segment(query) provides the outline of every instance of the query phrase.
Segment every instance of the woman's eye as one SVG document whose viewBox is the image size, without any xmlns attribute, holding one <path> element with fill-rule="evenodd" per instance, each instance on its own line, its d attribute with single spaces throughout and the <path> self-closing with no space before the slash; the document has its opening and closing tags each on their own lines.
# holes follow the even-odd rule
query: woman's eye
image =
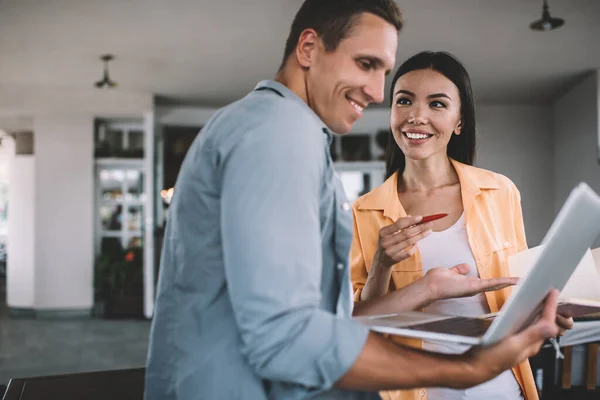
<svg viewBox="0 0 600 400">
<path fill-rule="evenodd" d="M 396 103 L 396 104 L 401 105 L 410 105 L 411 103 L 409 99 L 407 98 L 399 98 Z"/>
<path fill-rule="evenodd" d="M 446 108 L 446 106 L 443 102 L 439 101 L 434 101 L 429 104 L 434 108 Z"/>
</svg>

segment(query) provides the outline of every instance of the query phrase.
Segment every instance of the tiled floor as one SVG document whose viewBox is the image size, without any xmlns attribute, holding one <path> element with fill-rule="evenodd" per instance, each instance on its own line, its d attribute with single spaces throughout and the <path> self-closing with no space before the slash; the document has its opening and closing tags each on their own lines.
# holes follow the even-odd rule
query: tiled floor
<svg viewBox="0 0 600 400">
<path fill-rule="evenodd" d="M 88 319 L 64 321 L 59 320 L 13 319 L 8 317 L 5 302 L 4 282 L 0 280 L 0 384 L 6 384 L 10 378 L 101 370 L 142 367 L 145 363 L 150 321 Z"/>
</svg>

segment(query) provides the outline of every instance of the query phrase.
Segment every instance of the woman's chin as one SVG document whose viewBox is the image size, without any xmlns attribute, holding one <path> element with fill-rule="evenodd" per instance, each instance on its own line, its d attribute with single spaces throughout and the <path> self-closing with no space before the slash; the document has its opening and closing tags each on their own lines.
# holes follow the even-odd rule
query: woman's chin
<svg viewBox="0 0 600 400">
<path fill-rule="evenodd" d="M 422 161 L 427 159 L 431 157 L 433 155 L 432 154 L 428 152 L 414 151 L 410 151 L 408 152 L 404 152 L 405 156 L 407 160 L 416 161 Z"/>
</svg>

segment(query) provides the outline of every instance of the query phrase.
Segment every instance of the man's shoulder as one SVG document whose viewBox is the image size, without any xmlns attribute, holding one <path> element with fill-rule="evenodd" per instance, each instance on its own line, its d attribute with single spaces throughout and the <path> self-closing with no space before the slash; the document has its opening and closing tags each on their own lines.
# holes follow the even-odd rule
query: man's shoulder
<svg viewBox="0 0 600 400">
<path fill-rule="evenodd" d="M 274 93 L 267 91 L 253 91 L 244 97 L 224 107 L 218 111 L 216 115 L 219 120 L 237 121 L 237 125 L 242 127 L 259 125 L 264 126 L 284 124 L 290 127 L 301 125 L 316 125 L 316 121 L 311 116 L 298 102 L 291 99 L 282 97 Z"/>
<path fill-rule="evenodd" d="M 281 97 L 276 94 L 263 91 L 258 92 L 254 91 L 241 99 L 218 110 L 204 127 L 203 131 L 212 147 L 227 151 L 236 148 L 241 142 L 246 141 L 280 144 L 286 144 L 286 147 L 293 146 L 320 146 L 322 136 L 321 127 L 309 113 L 295 100 Z"/>
</svg>

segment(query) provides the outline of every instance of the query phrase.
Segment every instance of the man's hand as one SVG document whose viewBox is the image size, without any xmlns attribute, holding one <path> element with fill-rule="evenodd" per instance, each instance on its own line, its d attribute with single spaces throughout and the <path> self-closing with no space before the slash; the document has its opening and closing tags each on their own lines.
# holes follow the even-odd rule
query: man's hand
<svg viewBox="0 0 600 400">
<path fill-rule="evenodd" d="M 483 292 L 498 290 L 518 283 L 518 278 L 505 277 L 507 278 L 481 279 L 474 276 L 465 276 L 471 268 L 466 264 L 460 264 L 451 268 L 441 267 L 437 267 L 429 270 L 423 279 L 427 280 L 427 285 L 432 301 L 450 298 L 467 297 Z"/>
<path fill-rule="evenodd" d="M 565 315 L 557 314 L 556 318 L 556 322 L 559 327 L 559 334 L 560 336 L 564 335 L 565 331 L 568 330 L 572 329 L 574 325 L 574 321 L 572 317 L 568 315 Z"/>
<path fill-rule="evenodd" d="M 488 347 L 475 347 L 464 354 L 465 361 L 474 378 L 474 382 L 469 382 L 468 385 L 484 382 L 521 363 L 538 353 L 544 341 L 549 338 L 557 336 L 560 328 L 556 325 L 556 313 L 558 294 L 558 290 L 552 290 L 546 298 L 541 316 L 535 323 L 524 330 L 503 340 L 498 343 Z M 465 382 L 457 383 L 457 386 L 464 387 Z"/>
</svg>

